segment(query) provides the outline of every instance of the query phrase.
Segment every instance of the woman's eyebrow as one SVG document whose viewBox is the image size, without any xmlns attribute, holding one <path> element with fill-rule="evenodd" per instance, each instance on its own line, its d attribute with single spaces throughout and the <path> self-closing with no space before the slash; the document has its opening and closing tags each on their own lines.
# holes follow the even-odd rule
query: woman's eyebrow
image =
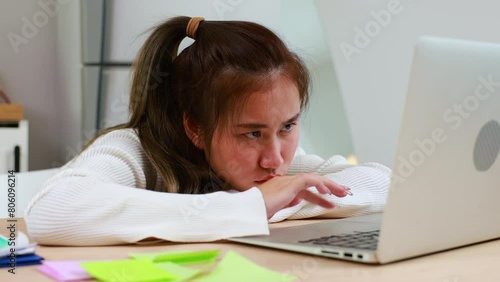
<svg viewBox="0 0 500 282">
<path fill-rule="evenodd" d="M 258 129 L 267 128 L 269 127 L 265 124 L 255 123 L 244 123 L 236 125 L 236 127 L 239 127 L 251 129 Z M 286 121 L 282 123 L 282 125 L 286 125 L 287 124 L 295 121 L 299 118 L 301 114 L 299 113 L 297 113 Z"/>
</svg>

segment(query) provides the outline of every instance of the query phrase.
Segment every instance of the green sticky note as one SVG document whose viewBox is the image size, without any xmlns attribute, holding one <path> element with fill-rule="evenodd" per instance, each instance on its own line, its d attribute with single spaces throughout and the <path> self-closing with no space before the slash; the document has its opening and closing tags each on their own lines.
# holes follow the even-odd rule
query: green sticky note
<svg viewBox="0 0 500 282">
<path fill-rule="evenodd" d="M 0 237 L 0 249 L 5 247 L 8 246 L 8 240 L 2 237 Z"/>
<path fill-rule="evenodd" d="M 158 262 L 160 263 L 155 263 L 155 265 L 164 270 L 178 277 L 173 281 L 177 282 L 186 281 L 198 275 L 203 271 L 201 270 L 188 268 L 171 262 Z"/>
<path fill-rule="evenodd" d="M 147 258 L 151 261 L 156 262 L 171 262 L 179 264 L 191 264 L 213 262 L 218 258 L 219 254 L 219 250 L 210 250 L 206 251 L 195 251 L 193 252 L 189 251 L 179 252 L 157 253 L 145 253 L 129 254 L 130 257 L 137 259 Z"/>
<path fill-rule="evenodd" d="M 253 282 L 257 281 L 261 282 L 290 281 L 297 279 L 297 277 L 291 274 L 281 273 L 269 270 L 250 261 L 239 255 L 233 251 L 229 251 L 225 256 L 216 269 L 215 269 L 209 274 L 194 280 L 198 282 L 223 282 L 228 281 L 249 282 Z"/>
<path fill-rule="evenodd" d="M 140 281 L 148 282 L 171 281 L 178 279 L 178 277 L 157 266 L 149 260 L 145 259 L 134 260 L 121 260 L 98 262 L 85 262 L 80 265 L 89 273 L 89 275 L 101 281 L 139 282 Z"/>
</svg>

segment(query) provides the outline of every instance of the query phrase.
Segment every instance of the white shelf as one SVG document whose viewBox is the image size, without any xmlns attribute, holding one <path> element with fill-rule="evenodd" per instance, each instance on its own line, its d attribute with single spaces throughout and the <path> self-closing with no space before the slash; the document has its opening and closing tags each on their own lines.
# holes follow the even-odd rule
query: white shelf
<svg viewBox="0 0 500 282">
<path fill-rule="evenodd" d="M 29 150 L 28 143 L 29 129 L 29 125 L 27 120 L 23 120 L 14 123 L 16 124 L 12 127 L 8 127 L 0 126 L 0 173 L 5 173 L 10 170 L 14 170 L 16 161 L 15 158 L 15 149 L 17 145 L 19 148 L 19 168 L 21 172 L 28 171 L 28 160 Z"/>
</svg>

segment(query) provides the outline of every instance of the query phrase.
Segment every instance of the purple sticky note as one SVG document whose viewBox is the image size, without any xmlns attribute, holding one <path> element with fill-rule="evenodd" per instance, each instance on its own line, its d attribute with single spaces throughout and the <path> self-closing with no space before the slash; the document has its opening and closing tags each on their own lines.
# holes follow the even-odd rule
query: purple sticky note
<svg viewBox="0 0 500 282">
<path fill-rule="evenodd" d="M 79 265 L 84 261 L 43 261 L 42 266 L 36 268 L 41 272 L 50 277 L 58 281 L 64 282 L 69 281 L 77 281 L 91 279 L 93 278 Z"/>
</svg>

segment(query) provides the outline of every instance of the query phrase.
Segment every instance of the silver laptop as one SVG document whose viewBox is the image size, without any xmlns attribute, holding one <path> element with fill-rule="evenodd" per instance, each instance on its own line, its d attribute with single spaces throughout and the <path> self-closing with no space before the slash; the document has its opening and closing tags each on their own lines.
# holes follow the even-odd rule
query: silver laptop
<svg viewBox="0 0 500 282">
<path fill-rule="evenodd" d="M 422 37 L 415 48 L 412 68 L 387 202 L 384 213 L 350 218 L 324 221 L 318 223 L 272 230 L 270 236 L 260 236 L 232 238 L 232 241 L 366 263 L 387 263 L 492 239 L 500 237 L 500 80 L 500 45 L 442 38 Z"/>
</svg>

